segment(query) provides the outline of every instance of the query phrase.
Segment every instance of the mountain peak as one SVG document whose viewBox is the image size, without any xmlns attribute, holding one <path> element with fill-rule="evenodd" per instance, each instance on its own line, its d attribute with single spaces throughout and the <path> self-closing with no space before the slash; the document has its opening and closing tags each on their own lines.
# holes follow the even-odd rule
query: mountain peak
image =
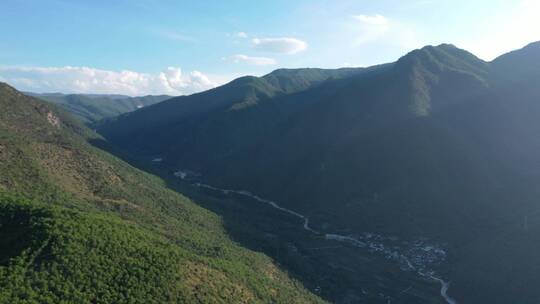
<svg viewBox="0 0 540 304">
<path fill-rule="evenodd" d="M 487 73 L 487 63 L 466 50 L 461 49 L 452 44 L 442 44 L 435 46 L 429 45 L 422 48 L 414 50 L 399 59 L 396 65 L 401 68 L 422 67 L 425 69 L 435 73 L 450 69 L 475 75 L 481 78 Z"/>
<path fill-rule="evenodd" d="M 431 50 L 435 49 L 451 51 L 456 50 L 461 50 L 453 44 L 447 43 L 442 43 L 438 45 L 427 45 L 420 49 L 427 50 Z"/>
<path fill-rule="evenodd" d="M 467 51 L 458 48 L 450 44 L 442 44 L 437 46 L 429 45 L 411 52 L 400 58 L 395 66 L 396 73 L 407 79 L 410 89 L 410 107 L 415 115 L 422 116 L 428 115 L 434 110 L 459 101 L 463 90 L 469 92 L 479 90 L 487 84 L 488 64 Z"/>
<path fill-rule="evenodd" d="M 413 50 L 404 56 L 400 58 L 400 60 L 409 58 L 410 57 L 416 58 L 424 56 L 428 56 L 432 59 L 435 59 L 442 62 L 450 63 L 450 61 L 454 61 L 458 60 L 462 61 L 473 62 L 476 64 L 485 64 L 485 62 L 471 53 L 463 49 L 459 48 L 452 44 L 444 43 L 436 46 L 430 45 L 425 46 L 420 49 Z"/>
</svg>

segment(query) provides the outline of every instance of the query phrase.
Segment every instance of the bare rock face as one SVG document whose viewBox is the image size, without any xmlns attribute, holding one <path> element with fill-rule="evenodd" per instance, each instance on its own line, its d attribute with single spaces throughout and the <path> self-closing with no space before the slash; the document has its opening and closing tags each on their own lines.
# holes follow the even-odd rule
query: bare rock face
<svg viewBox="0 0 540 304">
<path fill-rule="evenodd" d="M 50 124 L 59 129 L 60 129 L 60 119 L 52 112 L 48 112 L 47 115 L 47 119 Z"/>
</svg>

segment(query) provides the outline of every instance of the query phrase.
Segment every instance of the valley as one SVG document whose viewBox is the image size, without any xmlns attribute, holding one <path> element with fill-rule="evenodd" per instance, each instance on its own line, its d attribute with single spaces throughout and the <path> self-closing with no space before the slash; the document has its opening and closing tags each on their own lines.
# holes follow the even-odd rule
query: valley
<svg viewBox="0 0 540 304">
<path fill-rule="evenodd" d="M 50 93 L 37 93 L 25 92 L 25 94 L 56 104 L 65 109 L 85 123 L 92 124 L 102 120 L 113 118 L 121 114 L 133 111 L 163 101 L 173 97 L 166 95 L 152 95 L 133 97 L 116 94 L 72 94 Z"/>
<path fill-rule="evenodd" d="M 540 304 L 540 282 L 540 17 L 540 0 L 471 1 L 463 0 L 365 1 L 353 0 L 193 1 L 163 0 L 159 1 L 3 0 L 0 11 L 0 278 L 0 304 L 496 304 Z"/>
<path fill-rule="evenodd" d="M 81 115 L 76 109 L 31 98 L 4 84 L 0 87 L 4 119 L 0 125 L 0 155 L 3 159 L 0 192 L 7 197 L 3 206 L 6 220 L 14 216 L 9 210 L 20 207 L 25 221 L 54 221 L 75 226 L 64 208 L 77 210 L 89 222 L 69 229 L 91 229 L 101 214 L 108 216 L 103 225 L 115 227 L 116 217 L 141 227 L 134 235 L 120 223 L 118 239 L 140 238 L 161 244 L 158 251 L 148 250 L 147 255 L 170 254 L 169 264 L 193 263 L 198 255 L 208 256 L 209 272 L 218 277 L 219 290 L 199 278 L 200 267 L 188 268 L 179 279 L 171 273 L 165 286 L 151 288 L 174 293 L 174 299 L 238 299 L 246 295 L 263 303 L 277 296 L 264 286 L 273 284 L 300 302 L 453 304 L 478 302 L 505 303 L 511 299 L 533 304 L 538 294 L 528 286 L 536 281 L 537 250 L 540 246 L 540 209 L 535 202 L 540 195 L 534 186 L 540 177 L 537 170 L 540 126 L 536 119 L 540 112 L 540 91 L 533 80 L 540 76 L 540 68 L 519 68 L 524 58 L 540 56 L 540 43 L 535 43 L 487 63 L 451 45 L 429 46 L 410 52 L 396 62 L 367 68 L 277 70 L 262 77 L 242 77 L 220 87 L 197 94 L 159 101 L 136 110 L 127 108 L 118 116 L 92 120 L 71 117 L 66 111 Z M 45 230 L 37 248 L 27 239 L 18 250 L 1 255 L 0 280 L 21 279 L 24 284 L 10 287 L 16 293 L 0 295 L 9 300 L 22 292 L 31 291 L 37 298 L 47 297 L 43 289 L 33 289 L 44 280 L 58 281 L 57 260 L 45 263 L 20 253 L 28 250 L 38 257 L 60 230 Z M 16 277 L 20 267 L 7 262 L 19 258 L 38 267 L 33 277 Z M 271 266 L 278 275 L 244 271 L 247 263 L 261 269 Z M 240 295 L 228 283 L 231 279 L 243 286 Z M 12 231 L 31 229 L 11 222 Z M 115 287 L 111 296 L 118 300 L 124 295 Z M 127 255 L 135 254 L 136 243 L 130 243 Z M 61 261 L 67 253 L 61 251 L 52 254 Z M 61 299 L 61 293 L 53 293 L 51 299 Z M 517 84 L 506 81 L 510 73 Z M 70 237 L 80 242 L 78 231 Z M 101 246 L 115 248 L 112 242 Z M 518 96 L 514 86 L 522 87 Z"/>
<path fill-rule="evenodd" d="M 312 286 L 310 277 L 334 271 L 332 266 L 338 258 L 345 265 L 354 264 L 347 256 L 359 260 L 376 258 L 377 262 L 363 265 L 363 280 L 386 290 L 383 294 L 398 304 L 403 279 L 416 281 L 425 294 L 410 303 L 432 302 L 435 286 L 437 299 L 445 303 L 487 301 L 501 303 L 518 298 L 526 303 L 536 297 L 519 291 L 535 292 L 527 288 L 527 277 L 536 280 L 533 270 L 520 264 L 524 277 L 513 270 L 517 256 L 524 254 L 522 245 L 532 252 L 539 246 L 534 233 L 523 235 L 519 224 L 526 215 L 537 214 L 535 182 L 539 180 L 536 153 L 540 145 L 535 135 L 540 129 L 535 117 L 540 114 L 538 99 L 540 93 L 532 80 L 540 75 L 540 68 L 520 68 L 523 58 L 535 58 L 540 54 L 539 43 L 532 43 L 524 48 L 501 56 L 490 63 L 452 45 L 427 46 L 410 52 L 395 62 L 367 68 L 340 70 L 302 69 L 278 70 L 261 77 L 244 77 L 212 90 L 189 96 L 178 97 L 147 108 L 120 116 L 99 126 L 98 130 L 118 153 L 168 180 L 176 178 L 203 192 L 223 199 L 244 201 L 249 206 L 263 204 L 282 214 L 273 221 L 280 222 L 285 215 L 297 221 L 296 227 L 320 243 L 318 247 L 346 246 L 351 253 L 341 256 L 330 248 L 316 273 L 298 271 L 303 282 L 324 293 L 323 297 L 337 303 L 348 303 L 347 295 L 372 298 L 351 289 L 362 285 L 357 279 L 337 278 L 349 291 L 341 294 L 335 282 L 332 287 Z M 246 245 L 269 243 L 261 235 L 268 233 L 282 237 L 272 226 L 256 233 L 259 219 L 252 219 L 253 209 L 243 206 L 234 214 L 224 206 L 202 205 L 234 221 L 255 222 L 249 227 L 235 227 L 231 235 L 249 235 Z M 511 73 L 522 89 L 517 95 L 505 78 Z M 527 229 L 540 229 L 538 217 L 528 216 Z M 502 292 L 507 277 L 512 277 L 515 293 Z M 485 280 L 480 269 L 493 271 L 492 280 Z M 275 249 L 275 245 L 264 252 L 277 259 Z M 510 247 L 501 244 L 517 242 L 521 245 Z M 506 273 L 496 275 L 499 268 Z M 289 270 L 303 267 L 292 265 Z"/>
<path fill-rule="evenodd" d="M 282 212 L 289 214 L 302 220 L 303 224 L 302 228 L 306 231 L 322 237 L 327 240 L 340 242 L 349 244 L 355 247 L 363 248 L 367 248 L 370 253 L 375 253 L 384 256 L 385 259 L 396 263 L 401 270 L 407 272 L 414 272 L 421 277 L 428 280 L 433 280 L 441 284 L 441 295 L 448 304 L 456 304 L 457 302 L 448 295 L 449 283 L 438 276 L 433 268 L 439 266 L 445 262 L 446 252 L 441 248 L 436 245 L 430 244 L 427 240 L 421 239 L 410 242 L 400 240 L 396 237 L 386 237 L 366 232 L 358 236 L 343 235 L 331 233 L 322 233 L 309 226 L 309 218 L 294 211 L 281 207 L 275 202 L 264 199 L 245 190 L 241 190 L 221 189 L 196 181 L 200 175 L 195 173 L 194 177 L 188 172 L 179 170 L 174 172 L 174 176 L 178 177 L 196 187 L 206 189 L 228 195 L 237 195 L 246 197 L 258 202 L 268 205 Z M 387 296 L 386 299 L 391 303 L 396 301 L 391 297 Z"/>
<path fill-rule="evenodd" d="M 223 217 L 230 235 L 244 246 L 271 256 L 294 276 L 303 282 L 313 292 L 332 302 L 339 303 L 430 303 L 448 303 L 443 295 L 441 288 L 447 288 L 447 283 L 436 278 L 436 270 L 445 268 L 446 251 L 443 246 L 431 243 L 426 239 L 418 239 L 407 241 L 394 237 L 388 237 L 372 233 L 345 234 L 346 232 L 329 231 L 326 225 L 312 222 L 306 216 L 244 190 L 224 189 L 205 184 L 201 175 L 191 171 L 169 170 L 164 164 L 166 160 L 155 162 L 156 157 L 146 161 L 136 162 L 137 166 L 161 176 L 169 182 L 169 186 L 186 195 L 204 207 L 210 209 Z"/>
</svg>

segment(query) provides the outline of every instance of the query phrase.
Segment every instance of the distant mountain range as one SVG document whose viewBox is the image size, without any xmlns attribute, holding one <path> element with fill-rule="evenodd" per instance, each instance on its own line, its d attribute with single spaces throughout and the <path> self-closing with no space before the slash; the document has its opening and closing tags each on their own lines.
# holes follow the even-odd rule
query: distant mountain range
<svg viewBox="0 0 540 304">
<path fill-rule="evenodd" d="M 313 227 L 324 232 L 348 229 L 351 233 L 374 232 L 406 239 L 427 238 L 448 244 L 449 262 L 441 268 L 451 281 L 450 294 L 463 303 L 535 303 L 539 302 L 540 268 L 540 164 L 540 41 L 487 62 L 453 45 L 428 46 L 408 53 L 396 62 L 368 68 L 328 70 L 318 69 L 278 70 L 262 77 L 242 77 L 220 87 L 201 93 L 173 98 L 114 118 L 99 124 L 98 131 L 125 156 L 144 164 L 159 157 L 161 166 L 172 172 L 184 170 L 205 183 L 227 189 L 244 189 L 308 216 Z"/>
<path fill-rule="evenodd" d="M 25 94 L 58 104 L 86 123 L 94 123 L 102 119 L 109 118 L 166 100 L 172 97 L 167 95 L 151 95 L 136 97 L 132 97 L 123 95 L 107 94 L 73 94 L 51 93 L 36 93 L 26 92 Z"/>
</svg>

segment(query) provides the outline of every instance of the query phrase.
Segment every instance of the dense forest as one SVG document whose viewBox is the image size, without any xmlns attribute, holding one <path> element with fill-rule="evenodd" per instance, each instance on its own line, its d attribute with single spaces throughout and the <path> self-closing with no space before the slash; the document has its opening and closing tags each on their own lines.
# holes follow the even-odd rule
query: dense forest
<svg viewBox="0 0 540 304">
<path fill-rule="evenodd" d="M 27 96 L 4 84 L 0 85 L 0 303 L 209 303 L 297 302 L 303 304 L 323 301 L 308 291 L 296 280 L 292 278 L 266 256 L 243 248 L 231 240 L 225 231 L 220 217 L 200 207 L 185 197 L 167 188 L 161 179 L 136 169 L 115 157 L 90 145 L 87 140 L 100 138 L 58 107 Z"/>
</svg>

